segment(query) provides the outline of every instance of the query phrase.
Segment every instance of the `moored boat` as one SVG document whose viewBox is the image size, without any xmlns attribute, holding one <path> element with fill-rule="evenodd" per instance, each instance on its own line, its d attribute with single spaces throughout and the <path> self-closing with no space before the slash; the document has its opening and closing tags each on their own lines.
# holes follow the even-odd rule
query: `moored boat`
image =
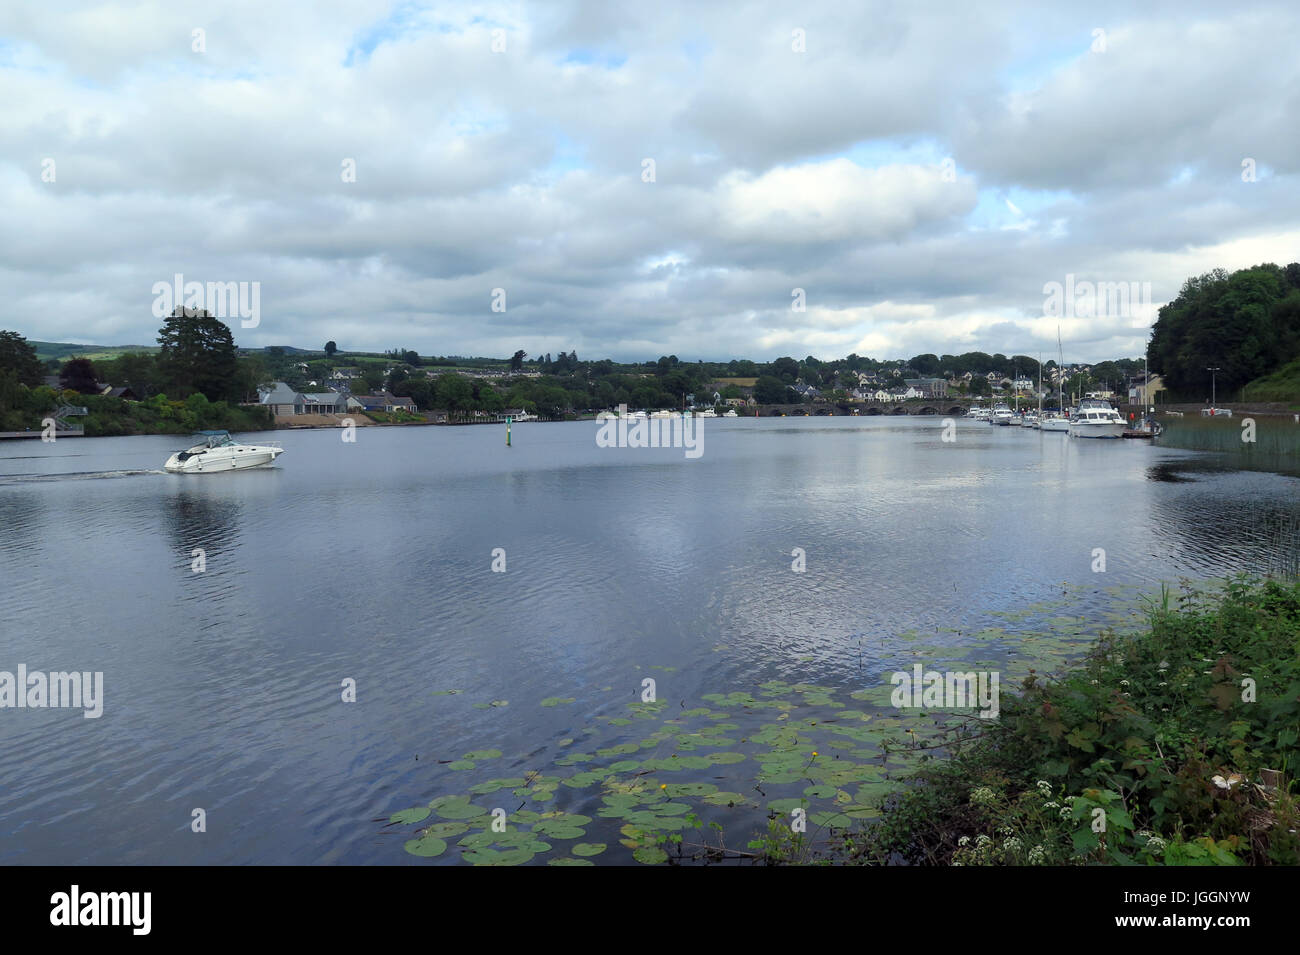
<svg viewBox="0 0 1300 955">
<path fill-rule="evenodd" d="M 1126 428 L 1124 420 L 1108 401 L 1101 399 L 1084 399 L 1079 405 L 1070 422 L 1069 429 L 1071 437 L 1092 438 L 1121 438 Z"/>
</svg>

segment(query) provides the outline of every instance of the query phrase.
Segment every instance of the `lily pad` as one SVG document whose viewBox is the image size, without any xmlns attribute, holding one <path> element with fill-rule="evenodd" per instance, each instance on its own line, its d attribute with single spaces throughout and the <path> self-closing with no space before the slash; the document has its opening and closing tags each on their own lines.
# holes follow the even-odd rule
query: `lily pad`
<svg viewBox="0 0 1300 955">
<path fill-rule="evenodd" d="M 666 862 L 668 858 L 667 854 L 662 849 L 652 846 L 650 847 L 642 847 L 634 850 L 633 855 L 637 862 L 647 865 L 654 865 Z"/>
<path fill-rule="evenodd" d="M 408 824 L 419 822 L 426 818 L 430 815 L 430 809 L 426 807 L 419 807 L 400 811 L 395 813 L 390 816 L 390 823 Z"/>
<path fill-rule="evenodd" d="M 447 850 L 447 842 L 439 837 L 426 836 L 421 838 L 407 841 L 404 845 L 404 849 L 411 854 L 422 857 L 437 857 Z"/>
<path fill-rule="evenodd" d="M 608 846 L 604 843 L 578 843 L 571 847 L 571 853 L 576 856 L 585 857 L 598 855 L 604 852 Z"/>
<path fill-rule="evenodd" d="M 537 853 L 525 848 L 517 848 L 498 851 L 490 848 L 484 848 L 465 852 L 462 859 L 475 865 L 490 866 L 510 866 L 521 865 L 532 860 Z"/>
</svg>

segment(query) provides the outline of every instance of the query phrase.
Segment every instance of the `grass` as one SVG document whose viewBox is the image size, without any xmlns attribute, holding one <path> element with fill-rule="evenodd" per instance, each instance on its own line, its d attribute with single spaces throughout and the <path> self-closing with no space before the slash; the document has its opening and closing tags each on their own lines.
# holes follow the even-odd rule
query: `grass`
<svg viewBox="0 0 1300 955">
<path fill-rule="evenodd" d="M 1198 416 L 1180 418 L 1162 417 L 1161 422 L 1165 429 L 1158 440 L 1161 445 L 1177 448 L 1227 453 L 1245 457 L 1277 457 L 1293 459 L 1300 457 L 1300 426 L 1290 416 L 1243 416 L 1206 418 Z M 1250 436 L 1250 429 L 1245 424 L 1249 421 L 1253 422 L 1253 441 L 1246 440 Z"/>
<path fill-rule="evenodd" d="M 1257 379 L 1243 388 L 1243 400 L 1254 402 L 1283 402 L 1300 409 L 1300 357 L 1271 374 Z"/>
<path fill-rule="evenodd" d="M 1234 579 L 1216 594 L 1188 594 L 1173 602 L 1167 590 L 1150 607 L 1147 631 L 1104 638 L 1081 664 L 1059 680 L 1046 681 L 1031 673 L 1018 696 L 1003 702 L 1001 719 L 951 758 L 917 772 L 918 785 L 899 796 L 856 853 L 865 861 L 966 865 L 1080 865 L 1100 863 L 1158 865 L 1300 865 L 1300 810 L 1295 779 L 1300 722 L 1300 581 Z"/>
</svg>

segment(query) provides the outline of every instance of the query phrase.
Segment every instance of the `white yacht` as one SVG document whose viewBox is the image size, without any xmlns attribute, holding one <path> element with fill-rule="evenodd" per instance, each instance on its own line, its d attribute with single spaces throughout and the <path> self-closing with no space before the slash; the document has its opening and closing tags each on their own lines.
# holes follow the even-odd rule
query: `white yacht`
<svg viewBox="0 0 1300 955">
<path fill-rule="evenodd" d="M 163 466 L 165 470 L 172 473 L 207 473 L 234 470 L 242 470 L 270 466 L 284 450 L 276 443 L 257 445 L 238 444 L 227 431 L 222 430 L 194 431 L 194 436 L 203 439 L 184 451 L 179 451 L 171 455 Z"/>
<path fill-rule="evenodd" d="M 1021 421 L 1022 427 L 1036 429 L 1040 427 L 1040 420 L 1038 416 L 1035 412 L 1031 411 L 1025 413 L 1022 417 Z"/>
<path fill-rule="evenodd" d="M 649 415 L 650 418 L 659 419 L 670 419 L 678 416 L 674 412 L 666 410 L 656 410 Z"/>
<path fill-rule="evenodd" d="M 696 412 L 696 417 L 705 418 L 716 418 L 718 413 L 712 408 L 708 408 L 704 410 Z"/>
<path fill-rule="evenodd" d="M 1006 426 L 1010 425 L 1014 416 L 1010 407 L 1004 403 L 1000 402 L 993 408 L 992 413 L 989 419 L 990 424 Z"/>
<path fill-rule="evenodd" d="M 1093 438 L 1121 438 L 1126 427 L 1125 421 L 1108 401 L 1100 399 L 1084 399 L 1080 404 L 1069 424 L 1069 432 L 1072 437 Z"/>
<path fill-rule="evenodd" d="M 729 409 L 724 413 L 723 417 L 732 418 L 738 417 L 738 413 L 733 409 Z"/>
<path fill-rule="evenodd" d="M 1061 415 L 1048 414 L 1041 419 L 1039 427 L 1041 431 L 1063 433 L 1069 433 L 1070 429 L 1070 423 L 1068 417 Z"/>
</svg>

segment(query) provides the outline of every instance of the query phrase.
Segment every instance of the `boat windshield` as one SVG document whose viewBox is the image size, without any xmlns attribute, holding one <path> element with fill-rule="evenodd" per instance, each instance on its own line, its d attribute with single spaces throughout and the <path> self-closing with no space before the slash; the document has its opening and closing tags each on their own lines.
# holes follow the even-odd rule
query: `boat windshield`
<svg viewBox="0 0 1300 955">
<path fill-rule="evenodd" d="M 201 439 L 196 446 L 204 447 L 209 449 L 228 446 L 233 446 L 235 443 L 230 435 L 227 431 L 198 431 L 193 433 L 195 437 Z"/>
</svg>

